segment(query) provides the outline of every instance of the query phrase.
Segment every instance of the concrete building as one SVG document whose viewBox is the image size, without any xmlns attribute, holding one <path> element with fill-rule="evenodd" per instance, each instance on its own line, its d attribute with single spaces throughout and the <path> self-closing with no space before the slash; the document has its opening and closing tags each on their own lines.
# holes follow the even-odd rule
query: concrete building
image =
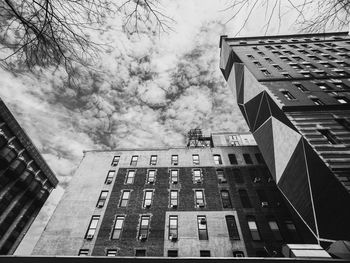
<svg viewBox="0 0 350 263">
<path fill-rule="evenodd" d="M 279 188 L 291 207 L 305 223 L 314 237 L 315 241 L 325 247 L 338 240 L 350 240 L 350 90 L 350 36 L 345 33 L 312 34 L 235 38 L 221 37 L 220 43 L 221 53 L 220 67 L 229 87 L 236 94 L 237 102 L 257 143 L 271 173 Z"/>
<path fill-rule="evenodd" d="M 191 132 L 187 147 L 143 149 L 119 149 L 111 151 L 87 151 L 55 211 L 34 249 L 33 255 L 98 256 L 118 256 L 131 257 L 136 256 L 159 257 L 232 257 L 255 256 L 281 256 L 282 243 L 310 243 L 312 236 L 301 220 L 296 216 L 290 213 L 266 166 L 253 138 L 250 134 L 218 133 L 205 137 L 198 129 Z"/>
<path fill-rule="evenodd" d="M 28 136 L 20 126 L 14 117 L 0 98 L 0 254 L 12 254 L 17 247 L 53 188 L 57 185 L 58 181 Z"/>
</svg>

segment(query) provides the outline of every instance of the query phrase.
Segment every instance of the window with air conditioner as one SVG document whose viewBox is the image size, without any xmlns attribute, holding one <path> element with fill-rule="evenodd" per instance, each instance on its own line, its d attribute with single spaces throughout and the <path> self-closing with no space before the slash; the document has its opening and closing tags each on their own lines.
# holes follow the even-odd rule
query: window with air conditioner
<svg viewBox="0 0 350 263">
<path fill-rule="evenodd" d="M 85 236 L 85 239 L 89 240 L 93 239 L 94 235 L 96 231 L 97 227 L 100 217 L 99 215 L 96 215 L 92 216 L 87 232 Z"/>
<path fill-rule="evenodd" d="M 176 215 L 170 215 L 169 218 L 169 240 L 175 242 L 173 241 L 177 241 L 178 237 L 178 216 Z"/>
</svg>

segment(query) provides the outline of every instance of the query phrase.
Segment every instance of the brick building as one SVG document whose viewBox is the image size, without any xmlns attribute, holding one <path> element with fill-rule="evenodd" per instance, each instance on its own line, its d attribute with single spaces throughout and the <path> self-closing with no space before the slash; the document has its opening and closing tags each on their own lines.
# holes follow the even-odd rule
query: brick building
<svg viewBox="0 0 350 263">
<path fill-rule="evenodd" d="M 281 245 L 287 243 L 312 243 L 312 237 L 303 223 L 298 217 L 290 213 L 266 166 L 253 138 L 250 134 L 225 133 L 215 133 L 207 137 L 194 132 L 186 147 L 146 149 L 122 149 L 111 151 L 87 151 L 59 204 L 34 249 L 33 255 L 145 256 L 150 257 L 201 257 L 281 256 Z"/>
<path fill-rule="evenodd" d="M 293 209 L 305 223 L 317 242 L 325 247 L 338 240 L 350 240 L 350 166 L 350 36 L 345 33 L 336 33 L 235 38 L 221 37 L 220 43 L 221 53 L 220 67 L 228 85 L 236 95 L 238 104 L 256 141 L 270 171 L 279 188 Z"/>
<path fill-rule="evenodd" d="M 52 190 L 59 182 L 29 138 L 0 98 L 0 254 L 13 254 L 28 229 Z"/>
</svg>

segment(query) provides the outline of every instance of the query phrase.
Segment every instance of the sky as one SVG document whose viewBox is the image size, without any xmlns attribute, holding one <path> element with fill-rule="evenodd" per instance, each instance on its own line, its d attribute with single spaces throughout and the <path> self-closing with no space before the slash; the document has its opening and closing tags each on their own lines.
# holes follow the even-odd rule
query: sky
<svg viewBox="0 0 350 263">
<path fill-rule="evenodd" d="M 228 5 L 230 1 L 194 0 L 162 1 L 165 13 L 176 21 L 172 26 L 173 30 L 156 36 L 146 33 L 127 35 L 123 32 L 120 17 L 109 17 L 102 31 L 91 34 L 92 39 L 109 44 L 96 63 L 96 71 L 78 69 L 76 78 L 79 88 L 68 86 L 66 75 L 63 70 L 40 69 L 40 74 L 35 75 L 29 72 L 13 73 L 0 69 L 0 95 L 30 137 L 60 181 L 59 188 L 49 199 L 27 236 L 27 245 L 19 254 L 26 254 L 35 242 L 67 185 L 83 156 L 83 150 L 175 146 L 184 146 L 187 132 L 192 128 L 202 128 L 205 133 L 224 131 L 249 131 L 235 101 L 235 97 L 229 90 L 219 69 L 219 35 L 242 36 L 265 35 L 266 16 L 262 7 L 252 14 L 253 19 L 240 30 L 244 22 L 244 13 L 226 24 L 232 14 L 230 10 L 223 11 Z M 288 34 L 297 32 L 295 25 L 288 24 L 288 19 L 279 27 L 278 19 L 274 17 L 267 34 Z M 295 14 L 289 13 L 287 18 L 293 18 Z"/>
</svg>

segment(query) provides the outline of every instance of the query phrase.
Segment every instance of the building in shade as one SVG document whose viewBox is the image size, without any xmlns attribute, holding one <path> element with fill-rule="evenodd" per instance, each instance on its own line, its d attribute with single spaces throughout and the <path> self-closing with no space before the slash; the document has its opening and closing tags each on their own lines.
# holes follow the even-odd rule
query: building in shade
<svg viewBox="0 0 350 263">
<path fill-rule="evenodd" d="M 200 130 L 195 130 L 190 133 L 187 147 L 140 149 L 122 149 L 110 151 L 87 151 L 55 211 L 33 251 L 33 255 L 113 256 L 182 257 L 209 257 L 281 256 L 281 246 L 286 243 L 312 243 L 312 236 L 302 221 L 296 216 L 290 213 L 268 170 L 251 134 L 223 133 L 214 133 L 209 136 L 203 136 Z"/>
<path fill-rule="evenodd" d="M 221 37 L 220 44 L 221 51 L 220 68 L 230 88 L 236 95 L 237 102 L 276 183 L 291 207 L 305 223 L 317 242 L 325 247 L 337 240 L 350 240 L 350 90 L 350 36 L 346 33 L 328 33 L 324 34 L 314 34 L 236 38 Z"/>
<path fill-rule="evenodd" d="M 53 188 L 57 185 L 58 181 L 28 136 L 20 126 L 14 117 L 0 98 L 0 254 L 12 254 L 14 252 Z"/>
</svg>

